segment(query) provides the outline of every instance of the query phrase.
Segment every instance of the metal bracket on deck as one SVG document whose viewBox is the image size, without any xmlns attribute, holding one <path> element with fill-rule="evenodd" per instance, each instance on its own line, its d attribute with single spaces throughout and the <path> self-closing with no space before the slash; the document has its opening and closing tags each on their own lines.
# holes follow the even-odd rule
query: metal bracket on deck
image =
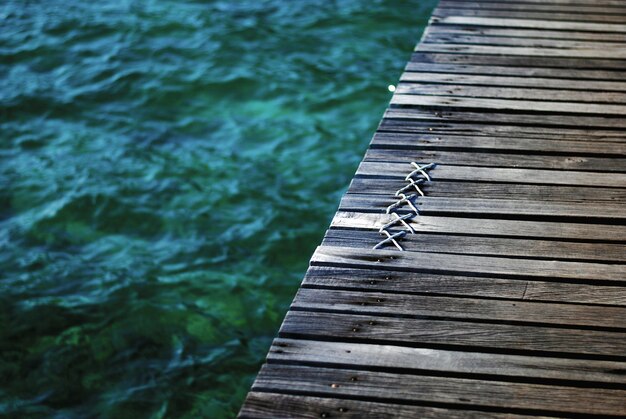
<svg viewBox="0 0 626 419">
<path fill-rule="evenodd" d="M 411 162 L 411 166 L 415 169 L 407 175 L 405 179 L 409 184 L 395 192 L 395 196 L 401 199 L 387 207 L 386 214 L 392 214 L 397 218 L 387 223 L 380 228 L 379 233 L 388 236 L 375 245 L 372 249 L 379 249 L 388 243 L 394 244 L 400 251 L 404 250 L 397 240 L 405 236 L 408 232 L 404 230 L 392 233 L 388 230 L 401 223 L 411 234 L 417 234 L 414 229 L 407 221 L 420 214 L 413 201 L 418 195 L 414 194 L 406 195 L 405 192 L 413 188 L 422 196 L 426 196 L 419 186 L 427 181 L 432 181 L 427 171 L 435 167 L 435 162 L 422 166 L 415 162 Z M 408 205 L 414 213 L 409 213 L 401 216 L 396 213 L 403 205 Z"/>
</svg>

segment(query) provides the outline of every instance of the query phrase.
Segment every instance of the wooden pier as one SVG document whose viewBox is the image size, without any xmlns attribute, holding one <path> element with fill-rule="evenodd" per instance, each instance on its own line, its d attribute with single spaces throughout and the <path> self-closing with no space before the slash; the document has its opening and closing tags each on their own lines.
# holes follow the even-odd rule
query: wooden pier
<svg viewBox="0 0 626 419">
<path fill-rule="evenodd" d="M 626 0 L 442 0 L 404 72 L 382 121 L 308 271 L 239 416 L 247 418 L 339 418 L 354 417 L 449 418 L 626 416 L 626 61 Z"/>
</svg>

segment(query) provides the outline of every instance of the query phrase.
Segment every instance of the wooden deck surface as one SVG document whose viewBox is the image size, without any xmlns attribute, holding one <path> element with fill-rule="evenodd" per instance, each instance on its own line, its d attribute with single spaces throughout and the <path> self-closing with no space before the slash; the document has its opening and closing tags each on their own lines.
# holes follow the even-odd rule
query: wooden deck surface
<svg viewBox="0 0 626 419">
<path fill-rule="evenodd" d="M 386 113 L 306 275 L 239 416 L 247 418 L 344 418 L 351 417 L 448 418 L 626 416 L 626 0 L 442 0 L 404 72 Z M 395 240 L 373 247 L 390 234 Z"/>
</svg>

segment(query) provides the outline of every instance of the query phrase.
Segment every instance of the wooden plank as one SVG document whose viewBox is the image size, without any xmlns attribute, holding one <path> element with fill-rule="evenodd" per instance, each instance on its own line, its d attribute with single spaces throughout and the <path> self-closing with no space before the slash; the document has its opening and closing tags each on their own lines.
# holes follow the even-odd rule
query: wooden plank
<svg viewBox="0 0 626 419">
<path fill-rule="evenodd" d="M 450 135 L 443 136 L 428 134 L 389 132 L 376 132 L 371 143 L 371 147 L 384 148 L 393 148 L 406 150 L 417 149 L 430 149 L 492 150 L 528 151 L 550 153 L 600 155 L 618 156 L 626 156 L 626 143 L 595 141 L 577 141 L 502 137 Z"/>
<path fill-rule="evenodd" d="M 623 0 L 515 0 L 510 3 L 527 5 L 529 7 L 533 7 L 539 4 L 548 4 L 559 5 L 563 7 L 575 7 L 580 5 L 589 6 L 593 5 L 602 7 L 606 9 L 620 8 L 624 7 Z M 502 0 L 479 0 L 482 4 L 502 3 Z M 506 0 L 507 4 L 510 0 Z"/>
<path fill-rule="evenodd" d="M 554 412 L 614 415 L 624 413 L 625 409 L 626 392 L 622 390 L 596 389 L 532 384 L 508 383 L 493 381 L 421 376 L 417 379 L 413 375 L 333 369 L 316 367 L 286 366 L 269 364 L 263 367 L 259 376 L 252 389 L 256 391 L 287 391 L 322 396 L 345 397 L 367 397 L 373 400 L 382 401 L 427 403 L 438 403 L 463 406 L 497 407 L 506 413 L 516 409 L 540 413 Z M 299 377 L 296 382 L 292 377 Z"/>
<path fill-rule="evenodd" d="M 600 203 L 586 202 L 559 202 L 523 200 L 444 197 L 422 197 L 418 195 L 412 201 L 422 216 L 447 216 L 454 217 L 477 216 L 486 216 L 490 218 L 532 218 L 542 220 L 550 217 L 567 222 L 569 218 L 576 218 L 580 222 L 589 221 L 623 224 L 626 219 L 626 204 L 604 202 Z M 391 205 L 398 201 L 398 197 L 373 194 L 346 194 L 342 199 L 339 207 L 340 211 L 374 212 L 378 213 L 383 212 Z M 408 205 L 395 211 L 400 214 L 414 212 Z"/>
<path fill-rule="evenodd" d="M 466 25 L 479 26 L 541 29 L 556 30 L 566 30 L 581 31 L 626 33 L 626 24 L 620 23 L 606 23 L 583 21 L 571 21 L 548 19 L 536 19 L 528 18 L 533 15 L 529 13 L 523 13 L 521 18 L 510 18 L 510 14 L 503 16 L 480 16 L 482 17 L 457 15 L 437 16 L 431 18 L 432 23 L 443 24 Z"/>
<path fill-rule="evenodd" d="M 393 108 L 386 111 L 379 130 L 387 132 L 412 132 L 431 135 L 462 135 L 476 137 L 484 136 L 521 138 L 566 141 L 589 141 L 626 143 L 626 136 L 615 118 L 600 118 L 580 116 L 556 115 L 549 116 L 525 113 L 520 114 L 490 113 L 490 120 L 480 122 L 481 113 L 473 111 L 466 111 L 406 108 Z M 575 118 L 584 128 L 573 124 Z"/>
<path fill-rule="evenodd" d="M 284 338 L 312 339 L 325 340 L 331 338 L 373 344 L 389 344 L 416 347 L 428 347 L 442 349 L 529 355 L 555 355 L 562 358 L 573 357 L 605 358 L 616 357 L 624 362 L 626 334 L 621 332 L 614 332 L 492 323 L 483 323 L 443 320 L 400 318 L 333 313 L 289 311 L 281 327 L 280 336 Z"/>
<path fill-rule="evenodd" d="M 474 34 L 442 33 L 429 33 L 424 37 L 422 42 L 426 44 L 445 44 L 447 43 L 454 44 L 502 46 L 531 47 L 534 48 L 552 48 L 566 50 L 571 50 L 574 54 L 580 49 L 586 49 L 598 48 L 610 50 L 626 48 L 626 43 L 612 41 L 610 42 L 597 40 L 593 41 L 585 41 L 566 39 L 554 39 L 523 37 L 510 37 L 486 36 Z"/>
<path fill-rule="evenodd" d="M 573 57 L 596 58 L 619 60 L 626 65 L 626 53 L 623 48 L 615 47 L 603 49 L 590 48 L 564 49 L 532 47 L 495 46 L 487 45 L 470 45 L 459 43 L 421 43 L 416 47 L 415 51 L 420 52 L 435 52 L 495 55 L 539 56 L 537 57 Z"/>
<path fill-rule="evenodd" d="M 490 168 L 447 165 L 439 164 L 428 171 L 433 183 L 441 181 L 473 181 L 524 184 L 571 185 L 618 188 L 626 188 L 626 174 L 621 173 L 587 172 L 552 170 L 505 168 Z M 403 163 L 369 162 L 364 161 L 359 166 L 356 173 L 357 176 L 388 176 L 404 179 L 414 168 L 411 164 Z"/>
<path fill-rule="evenodd" d="M 547 239 L 585 240 L 591 242 L 604 242 L 624 243 L 626 226 L 578 223 L 568 223 L 512 220 L 462 218 L 448 217 L 419 216 L 411 219 L 409 223 L 417 232 L 502 237 L 515 237 Z M 336 228 L 365 229 L 376 230 L 396 218 L 386 214 L 338 211 L 331 222 L 331 227 Z"/>
<path fill-rule="evenodd" d="M 518 79 L 510 81 L 516 85 L 522 83 L 532 83 L 535 78 L 549 79 L 549 84 L 555 79 L 559 84 L 561 80 L 567 80 L 571 82 L 570 87 L 582 84 L 591 86 L 598 90 L 622 91 L 622 80 L 626 79 L 626 72 L 615 71 L 553 68 L 493 65 L 451 64 L 445 64 L 417 62 L 409 61 L 404 70 L 410 73 L 422 73 L 435 74 L 440 73 L 448 75 L 469 75 L 484 76 L 489 75 L 514 78 Z M 400 77 L 410 77 L 412 74 L 404 74 Z M 424 79 L 428 79 L 425 74 Z"/>
<path fill-rule="evenodd" d="M 439 165 L 453 165 L 479 167 L 489 167 L 541 169 L 562 169 L 570 171 L 585 171 L 596 172 L 601 169 L 607 172 L 613 172 L 624 173 L 626 166 L 626 162 L 624 158 L 588 157 L 579 156 L 529 155 L 498 153 L 489 153 L 454 151 L 424 150 L 415 150 L 409 153 L 399 150 L 370 148 L 365 154 L 365 161 L 372 162 L 392 162 L 401 163 L 420 162 L 435 163 Z"/>
<path fill-rule="evenodd" d="M 291 310 L 338 312 L 384 317 L 413 318 L 437 318 L 450 320 L 495 321 L 542 325 L 560 325 L 574 327 L 590 327 L 602 329 L 610 329 L 626 332 L 626 307 L 613 307 L 511 300 L 501 300 L 474 298 L 462 298 L 446 296 L 430 296 L 338 290 L 300 289 L 291 305 Z"/>
<path fill-rule="evenodd" d="M 411 60 L 426 63 L 463 64 L 500 66 L 548 68 L 581 69 L 588 69 L 596 71 L 607 70 L 622 72 L 624 69 L 624 63 L 622 60 L 602 59 L 556 57 L 530 56 L 516 56 L 506 55 L 500 56 L 480 54 L 449 53 L 443 52 L 435 53 L 419 52 L 413 54 Z M 508 27 L 505 24 L 500 26 Z"/>
<path fill-rule="evenodd" d="M 411 236 L 408 240 L 402 240 L 403 247 L 406 251 L 493 256 L 515 257 L 564 260 L 610 262 L 626 262 L 626 245 L 609 243 L 591 243 L 548 240 L 472 236 L 466 236 L 450 234 L 429 234 L 422 233 Z M 378 231 L 334 229 L 330 229 L 326 234 L 323 243 L 325 245 L 339 247 L 351 247 L 365 249 L 370 249 L 380 241 L 382 237 Z"/>
<path fill-rule="evenodd" d="M 595 26 L 590 26 L 596 23 L 605 24 L 609 27 L 604 31 L 626 32 L 626 26 L 622 24 L 625 20 L 623 15 L 613 14 L 572 13 L 563 10 L 556 12 L 537 11 L 533 8 L 528 8 L 522 11 L 508 10 L 481 9 L 461 8 L 444 8 L 438 7 L 433 13 L 431 20 L 436 22 L 436 19 L 444 19 L 448 17 L 456 18 L 461 17 L 494 18 L 503 18 L 507 20 L 535 20 L 544 21 L 544 27 L 547 29 L 553 29 L 553 23 L 573 23 L 581 25 L 585 25 L 586 29 L 581 26 L 576 26 L 573 28 L 582 30 L 599 31 Z M 556 26 L 560 29 L 568 29 L 568 26 Z"/>
<path fill-rule="evenodd" d="M 463 1 L 441 0 L 438 5 L 438 9 L 446 8 L 459 9 L 487 10 L 526 11 L 531 10 L 535 12 L 556 12 L 579 13 L 586 15 L 590 14 L 605 15 L 603 14 L 618 15 L 624 20 L 626 20 L 626 7 L 615 6 L 607 8 L 606 6 L 591 3 L 585 4 L 541 4 L 537 3 L 530 6 L 526 3 L 522 2 L 513 2 L 504 0 L 499 2 L 471 1 Z"/>
<path fill-rule="evenodd" d="M 561 89 L 567 89 L 566 93 L 572 90 L 577 90 L 581 92 L 600 91 L 604 92 L 611 91 L 615 92 L 626 91 L 626 83 L 611 81 L 583 80 L 585 79 L 574 80 L 565 78 L 561 79 L 536 76 L 520 76 L 486 75 L 463 74 L 443 72 L 424 72 L 416 71 L 418 67 L 410 66 L 416 70 L 403 73 L 400 79 L 402 82 L 431 83 L 458 85 L 469 85 L 485 87 L 490 86 L 515 87 L 532 87 L 539 88 L 558 89 L 559 96 L 561 93 Z M 526 90 L 528 93 L 533 91 Z M 553 96 L 556 92 L 552 91 Z"/>
<path fill-rule="evenodd" d="M 575 384 L 584 383 L 626 383 L 626 377 L 616 371 L 626 370 L 626 364 L 622 362 L 602 361 L 492 354 L 385 345 L 377 345 L 357 343 L 315 341 L 279 338 L 274 341 L 268 355 L 268 360 L 274 363 L 309 364 L 330 367 L 348 367 L 358 369 L 375 369 L 398 370 L 431 373 L 443 372 L 448 373 L 499 377 L 511 380 L 518 379 L 525 380 L 534 379 L 571 381 Z"/>
<path fill-rule="evenodd" d="M 496 38 L 505 38 L 522 39 L 526 38 L 541 39 L 591 41 L 617 42 L 626 43 L 626 34 L 614 33 L 590 32 L 556 31 L 541 29 L 506 28 L 496 27 L 498 28 L 457 25 L 433 25 L 424 30 L 424 39 L 431 35 L 481 35 Z"/>
<path fill-rule="evenodd" d="M 458 255 L 452 258 L 448 254 L 409 252 L 400 252 L 392 250 L 369 250 L 339 247 L 319 246 L 310 260 L 312 265 L 329 266 L 340 266 L 379 269 L 383 267 L 400 271 L 417 272 L 442 272 L 456 274 L 480 274 L 484 276 L 492 275 L 510 278 L 551 278 L 555 280 L 596 280 L 621 282 L 626 281 L 626 266 L 596 263 L 513 258 Z"/>
<path fill-rule="evenodd" d="M 589 219 L 595 219 L 626 220 L 626 206 L 619 203 L 603 203 L 595 205 L 591 203 L 564 203 L 535 201 L 527 200 L 522 203 L 518 200 L 492 199 L 468 198 L 444 198 L 422 197 L 417 196 L 416 201 L 418 210 L 424 215 L 431 215 L 445 213 L 463 215 L 518 215 L 542 217 L 547 216 L 564 218 L 571 217 L 583 217 Z"/>
<path fill-rule="evenodd" d="M 619 188 L 541 185 L 463 181 L 438 181 L 421 184 L 420 189 L 429 197 L 478 197 L 487 199 L 540 200 L 549 202 L 553 201 L 560 202 L 623 202 L 626 198 L 626 188 Z M 381 177 L 356 177 L 352 181 L 347 192 L 351 194 L 362 194 L 383 195 L 388 197 L 408 184 L 403 177 L 394 179 Z M 408 193 L 417 191 L 411 189 Z"/>
<path fill-rule="evenodd" d="M 360 400 L 338 399 L 332 397 L 317 397 L 253 391 L 249 393 L 239 417 L 243 419 L 269 418 L 282 419 L 293 418 L 296 414 L 298 418 L 307 419 L 331 418 L 336 417 L 357 419 L 367 417 L 407 419 L 421 418 L 426 419 L 441 419 L 445 418 L 454 419 L 500 419 L 537 418 L 537 416 L 516 415 L 472 410 L 405 405 L 390 403 L 377 403 Z"/>
<path fill-rule="evenodd" d="M 451 96 L 430 96 L 413 94 L 413 95 L 394 94 L 391 101 L 391 105 L 403 105 L 445 107 L 480 109 L 489 109 L 513 111 L 517 110 L 539 112 L 539 111 L 556 113 L 597 114 L 626 115 L 626 106 L 614 104 L 584 104 L 573 102 L 540 101 L 526 100 L 489 99 L 479 98 L 467 98 Z"/>
<path fill-rule="evenodd" d="M 535 87 L 531 88 L 480 86 L 475 86 L 459 84 L 448 84 L 444 85 L 427 83 L 413 83 L 400 83 L 396 88 L 396 94 L 434 95 L 441 96 L 452 96 L 486 98 L 517 99 L 522 100 L 545 101 L 623 104 L 626 98 L 626 93 L 616 92 L 606 92 L 571 90 L 560 89 L 557 96 L 554 89 L 549 86 L 546 88 Z"/>
<path fill-rule="evenodd" d="M 303 282 L 303 286 L 403 293 L 418 293 L 428 295 L 444 295 L 518 299 L 530 301 L 543 301 L 626 306 L 626 287 L 576 283 L 542 281 L 536 280 L 530 281 L 497 277 L 483 277 L 443 274 L 403 272 L 388 270 L 381 268 L 374 269 L 370 268 L 363 269 L 338 267 L 310 266 Z M 409 242 L 402 242 L 407 247 Z"/>
</svg>

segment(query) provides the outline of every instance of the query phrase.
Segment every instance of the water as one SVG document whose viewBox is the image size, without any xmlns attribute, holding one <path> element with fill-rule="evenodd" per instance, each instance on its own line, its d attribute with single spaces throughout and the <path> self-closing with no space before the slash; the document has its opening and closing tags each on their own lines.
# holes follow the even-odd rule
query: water
<svg viewBox="0 0 626 419">
<path fill-rule="evenodd" d="M 318 0 L 158 1 L 7 0 L 0 5 L 0 307 L 0 416 L 74 418 L 231 417 L 237 412 L 302 277 L 313 249 L 319 242 L 390 98 L 387 86 L 396 82 L 435 1 Z"/>
</svg>

